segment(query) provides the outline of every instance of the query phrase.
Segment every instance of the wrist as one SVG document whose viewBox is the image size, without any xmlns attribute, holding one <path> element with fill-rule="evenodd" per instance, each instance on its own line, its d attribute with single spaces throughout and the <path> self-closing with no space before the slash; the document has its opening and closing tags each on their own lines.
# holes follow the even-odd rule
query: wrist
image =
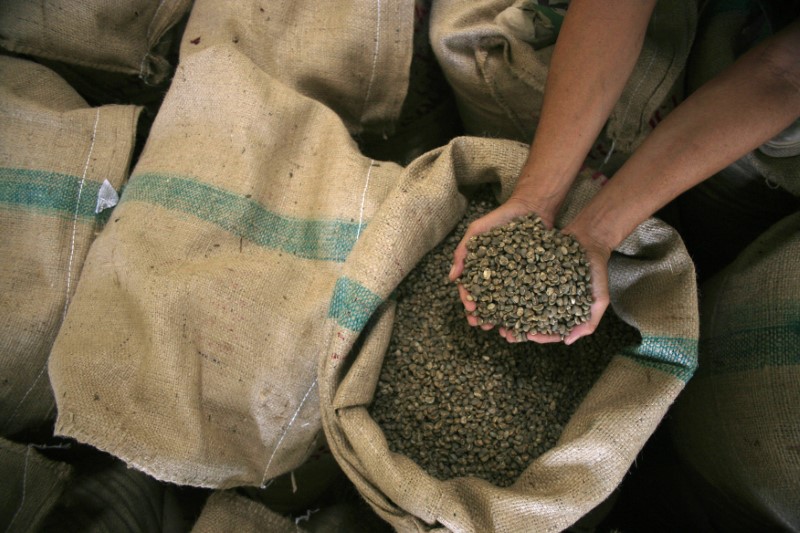
<svg viewBox="0 0 800 533">
<path fill-rule="evenodd" d="M 557 214 L 569 190 L 572 180 L 563 178 L 545 177 L 549 175 L 541 174 L 522 173 L 508 201 L 524 206 L 527 211 L 534 212 L 542 218 L 549 226 L 553 226 Z"/>
<path fill-rule="evenodd" d="M 620 236 L 621 232 L 613 222 L 613 220 L 606 217 L 599 216 L 586 207 L 563 229 L 564 232 L 574 236 L 583 247 L 597 254 L 598 253 L 608 258 L 613 250 L 622 242 L 625 236 Z"/>
</svg>

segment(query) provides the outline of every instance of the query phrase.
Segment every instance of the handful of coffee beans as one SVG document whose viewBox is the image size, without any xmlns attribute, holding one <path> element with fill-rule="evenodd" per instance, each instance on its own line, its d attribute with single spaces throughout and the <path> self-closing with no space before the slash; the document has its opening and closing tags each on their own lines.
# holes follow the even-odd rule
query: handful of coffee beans
<svg viewBox="0 0 800 533">
<path fill-rule="evenodd" d="M 480 323 L 490 323 L 511 330 L 519 340 L 528 333 L 555 334 L 565 336 L 575 325 L 588 321 L 592 302 L 590 268 L 583 249 L 574 238 L 555 229 L 548 229 L 536 214 L 515 219 L 507 224 L 471 238 L 466 245 L 468 251 L 460 281 L 476 304 L 474 314 Z"/>
</svg>

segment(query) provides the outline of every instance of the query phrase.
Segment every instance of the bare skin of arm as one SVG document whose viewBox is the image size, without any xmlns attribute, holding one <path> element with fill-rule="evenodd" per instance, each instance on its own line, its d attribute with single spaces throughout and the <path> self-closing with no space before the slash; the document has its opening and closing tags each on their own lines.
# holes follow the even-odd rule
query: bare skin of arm
<svg viewBox="0 0 800 533">
<path fill-rule="evenodd" d="M 462 272 L 468 238 L 534 211 L 550 226 L 594 142 L 620 95 L 641 51 L 647 25 L 655 5 L 655 0 L 573 0 L 567 12 L 552 56 L 537 133 L 512 195 L 503 205 L 470 225 L 455 252 L 450 278 L 455 281 Z M 475 304 L 466 300 L 466 292 L 460 287 L 462 298 L 467 311 L 474 311 Z M 560 337 L 539 335 L 532 339 L 541 342 L 560 340 Z M 471 325 L 476 326 L 478 320 L 468 314 L 467 319 Z M 484 324 L 482 329 L 491 329 L 492 325 Z M 507 332 L 501 328 L 499 333 L 505 337 Z"/>
<path fill-rule="evenodd" d="M 564 341 L 569 344 L 594 331 L 608 304 L 607 265 L 611 251 L 639 224 L 684 191 L 714 174 L 781 131 L 800 115 L 800 21 L 796 21 L 784 30 L 748 52 L 729 68 L 692 95 L 667 117 L 601 191 L 563 231 L 574 235 L 587 251 L 592 267 L 594 302 L 591 321 L 575 328 Z M 517 216 L 559 206 L 578 169 L 578 165 L 569 179 L 563 179 L 567 189 L 552 189 L 549 195 L 541 193 L 547 189 L 518 185 L 514 194 L 524 199 L 511 204 L 526 206 L 507 219 L 496 217 L 476 229 L 484 231 Z M 463 250 L 456 250 L 453 273 L 459 273 L 463 267 Z M 559 340 L 550 336 L 529 336 L 529 340 L 544 342 Z M 535 140 L 523 176 L 534 162 Z M 511 211 L 508 201 L 496 211 Z M 474 303 L 464 301 L 468 312 Z M 541 178 L 532 174 L 529 183 Z M 461 288 L 463 300 L 467 294 Z M 500 331 L 509 338 L 508 332 Z"/>
<path fill-rule="evenodd" d="M 800 19 L 781 32 L 750 50 L 726 70 L 699 89 L 674 110 L 653 132 L 615 175 L 564 230 L 577 238 L 587 250 L 592 268 L 593 280 L 602 280 L 596 292 L 591 321 L 575 328 L 565 340 L 568 344 L 594 331 L 608 303 L 607 278 L 607 263 L 611 252 L 641 223 L 680 194 L 726 167 L 779 133 L 800 116 Z"/>
</svg>

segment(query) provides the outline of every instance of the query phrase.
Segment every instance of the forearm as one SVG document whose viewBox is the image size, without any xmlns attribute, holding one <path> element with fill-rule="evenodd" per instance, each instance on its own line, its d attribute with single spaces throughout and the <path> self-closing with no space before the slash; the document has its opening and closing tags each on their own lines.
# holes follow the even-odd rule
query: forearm
<svg viewBox="0 0 800 533">
<path fill-rule="evenodd" d="M 512 197 L 523 202 L 532 201 L 531 209 L 555 211 L 563 200 L 590 149 L 619 97 L 640 53 L 649 18 L 656 0 L 624 0 L 618 1 L 574 0 L 570 4 L 555 47 L 546 84 L 541 114 L 534 141 Z M 542 214 L 546 219 L 556 214 L 552 212 Z"/>
<path fill-rule="evenodd" d="M 719 171 L 780 132 L 800 115 L 800 22 L 796 22 L 781 33 L 742 56 L 735 64 L 701 88 L 678 107 L 656 128 L 636 152 L 570 225 L 571 229 L 609 249 L 615 248 L 636 226 L 683 192 Z"/>
</svg>

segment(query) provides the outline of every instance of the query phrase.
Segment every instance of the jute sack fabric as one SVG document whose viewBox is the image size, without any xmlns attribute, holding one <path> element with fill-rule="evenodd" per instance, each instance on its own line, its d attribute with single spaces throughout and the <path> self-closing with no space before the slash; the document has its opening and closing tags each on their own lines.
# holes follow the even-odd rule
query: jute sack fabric
<svg viewBox="0 0 800 533">
<path fill-rule="evenodd" d="M 235 2 L 220 2 L 216 0 L 196 0 L 181 45 L 181 55 L 186 57 L 210 47 L 229 45 L 248 57 L 260 69 L 302 94 L 322 103 L 339 115 L 351 132 L 371 131 L 390 134 L 400 113 L 407 90 L 412 53 L 414 2 L 410 0 L 393 1 L 379 0 L 352 0 L 345 2 L 317 2 L 309 0 L 280 0 L 267 3 L 247 0 Z"/>
<path fill-rule="evenodd" d="M 121 3 L 114 0 L 93 0 L 77 2 L 66 0 L 52 0 L 42 3 L 35 3 L 24 0 L 4 0 L 0 15 L 0 46 L 12 52 L 108 71 L 135 74 L 151 84 L 161 83 L 170 70 L 168 60 L 163 55 L 170 44 L 161 40 L 189 10 L 192 0 L 130 0 Z"/>
<path fill-rule="evenodd" d="M 553 45 L 539 42 L 541 33 L 557 31 L 557 26 L 549 21 L 543 28 L 541 8 L 530 0 L 482 0 L 475 2 L 460 2 L 456 0 L 435 1 L 431 17 L 431 42 L 444 72 L 455 94 L 467 134 L 507 138 L 530 143 L 537 125 Z M 643 48 L 634 70 L 599 139 L 595 158 L 602 162 L 610 149 L 622 154 L 629 153 L 639 144 L 652 128 L 681 98 L 682 73 L 696 27 L 697 6 L 695 1 L 669 0 L 658 3 L 648 28 Z"/>
<path fill-rule="evenodd" d="M 25 440 L 28 432 L 50 431 L 54 416 L 54 404 L 46 370 L 47 358 L 77 283 L 88 248 L 102 224 L 104 215 L 96 213 L 99 192 L 118 191 L 128 175 L 139 109 L 133 106 L 107 106 L 92 108 L 54 72 L 30 61 L 0 55 L 0 259 L 0 375 L 0 435 Z"/>
<path fill-rule="evenodd" d="M 46 517 L 56 504 L 70 477 L 72 469 L 69 465 L 46 458 L 35 447 L 16 443 L 0 437 L 0 507 L 0 528 L 6 532 L 16 532 L 39 531 Z"/>
<path fill-rule="evenodd" d="M 183 515 L 189 515 L 190 504 L 184 503 L 182 509 L 175 492 L 176 486 L 159 482 L 139 471 L 130 468 L 113 457 L 92 450 L 83 452 L 83 457 L 75 453 L 69 460 L 72 473 L 59 498 L 46 517 L 38 531 L 57 531 L 65 533 L 136 532 L 183 533 L 192 525 L 192 521 Z M 184 501 L 188 501 L 188 497 L 184 496 Z"/>
<path fill-rule="evenodd" d="M 698 373 L 677 402 L 671 418 L 672 435 L 679 453 L 722 497 L 723 513 L 717 517 L 726 519 L 730 530 L 739 530 L 747 516 L 758 530 L 800 530 L 800 367 L 800 212 L 781 220 L 753 243 L 730 265 L 701 287 L 701 330 Z"/>
<path fill-rule="evenodd" d="M 390 452 L 382 431 L 368 413 L 391 332 L 395 307 L 389 295 L 423 255 L 444 238 L 464 213 L 467 201 L 458 188 L 487 183 L 500 184 L 499 200 L 507 198 L 527 155 L 527 146 L 511 141 L 462 137 L 415 160 L 401 175 L 399 184 L 385 200 L 343 266 L 324 326 L 329 342 L 320 359 L 320 403 L 326 437 L 341 467 L 376 511 L 400 531 L 560 531 L 574 523 L 610 495 L 696 366 L 698 316 L 693 265 L 675 231 L 655 218 L 642 223 L 612 256 L 609 267 L 612 307 L 620 317 L 642 333 L 642 345 L 615 356 L 566 427 L 557 445 L 532 463 L 511 488 L 499 488 L 477 478 L 433 479 L 407 457 Z M 582 172 L 557 221 L 561 227 L 594 195 L 600 186 L 588 169 Z"/>
<path fill-rule="evenodd" d="M 363 158 L 339 116 L 320 102 L 306 97 L 261 69 L 231 41 L 183 56 L 119 206 L 90 251 L 81 280 L 51 355 L 50 373 L 59 406 L 56 432 L 100 448 L 163 481 L 218 488 L 259 484 L 298 467 L 320 445 L 321 427 L 318 405 L 317 362 L 329 339 L 322 328 L 343 263 L 400 172 L 399 166 Z"/>
<path fill-rule="evenodd" d="M 774 186 L 778 186 L 795 196 L 800 197 L 800 156 L 786 157 L 771 157 L 757 150 L 745 155 L 743 160 L 752 166 L 767 181 L 768 185 Z"/>
<path fill-rule="evenodd" d="M 238 494 L 233 491 L 217 491 L 210 495 L 199 518 L 191 530 L 192 533 L 221 533 L 234 531 L 238 533 L 296 533 L 304 531 L 291 520 L 272 511 L 263 505 Z"/>
</svg>

